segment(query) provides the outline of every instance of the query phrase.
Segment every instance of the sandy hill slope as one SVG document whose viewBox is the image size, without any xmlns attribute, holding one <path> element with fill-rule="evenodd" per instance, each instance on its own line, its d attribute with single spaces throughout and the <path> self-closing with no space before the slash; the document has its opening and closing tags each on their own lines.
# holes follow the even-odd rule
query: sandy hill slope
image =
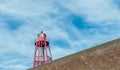
<svg viewBox="0 0 120 70">
<path fill-rule="evenodd" d="M 85 50 L 71 55 L 67 56 L 51 62 L 49 63 L 44 64 L 35 68 L 27 69 L 30 70 L 120 70 L 120 39 L 116 39 L 116 40 L 111 41 L 101 45 Z"/>
</svg>

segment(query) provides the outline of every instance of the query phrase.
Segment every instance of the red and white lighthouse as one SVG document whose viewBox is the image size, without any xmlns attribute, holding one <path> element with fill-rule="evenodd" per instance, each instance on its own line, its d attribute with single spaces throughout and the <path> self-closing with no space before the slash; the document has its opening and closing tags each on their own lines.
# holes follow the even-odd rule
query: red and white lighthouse
<svg viewBox="0 0 120 70">
<path fill-rule="evenodd" d="M 33 67 L 35 67 L 45 63 L 50 62 L 52 61 L 52 57 L 50 48 L 50 44 L 48 40 L 47 42 L 46 35 L 46 34 L 42 32 L 44 31 L 41 31 L 38 35 L 38 37 L 35 43 L 35 47 L 34 56 L 34 60 Z"/>
</svg>

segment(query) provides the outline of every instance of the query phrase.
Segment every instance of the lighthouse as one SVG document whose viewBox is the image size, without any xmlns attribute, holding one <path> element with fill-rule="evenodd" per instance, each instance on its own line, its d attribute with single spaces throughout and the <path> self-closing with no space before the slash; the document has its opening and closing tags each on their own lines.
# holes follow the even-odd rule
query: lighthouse
<svg viewBox="0 0 120 70">
<path fill-rule="evenodd" d="M 52 60 L 52 56 L 51 52 L 50 45 L 49 41 L 47 40 L 47 36 L 42 30 L 37 36 L 37 38 L 35 42 L 35 47 L 34 56 L 34 60 L 33 67 L 35 67 L 39 66 L 48 62 L 51 62 Z"/>
</svg>

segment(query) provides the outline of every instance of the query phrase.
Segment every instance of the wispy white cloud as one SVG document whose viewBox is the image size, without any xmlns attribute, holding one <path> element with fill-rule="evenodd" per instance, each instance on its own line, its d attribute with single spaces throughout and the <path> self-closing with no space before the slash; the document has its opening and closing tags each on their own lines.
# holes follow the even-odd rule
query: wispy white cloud
<svg viewBox="0 0 120 70">
<path fill-rule="evenodd" d="M 115 19 L 115 21 L 119 20 L 120 16 L 119 18 L 119 10 L 115 5 L 113 2 L 113 0 L 90 0 L 92 1 L 88 0 L 83 0 L 85 1 L 81 0 L 75 0 L 77 1 L 71 0 L 69 0 L 71 1 L 67 3 L 67 1 L 62 2 L 61 0 L 61 2 L 63 6 L 69 9 L 73 12 L 79 15 L 83 16 L 83 18 L 85 18 L 87 22 L 100 23 L 106 21 L 114 21 Z M 107 24 L 106 22 L 105 24 Z"/>
<path fill-rule="evenodd" d="M 27 69 L 27 67 L 19 64 L 17 65 L 12 65 L 14 64 L 10 65 L 12 64 L 8 65 L 0 66 L 1 69 L 8 70 L 22 70 Z"/>
</svg>

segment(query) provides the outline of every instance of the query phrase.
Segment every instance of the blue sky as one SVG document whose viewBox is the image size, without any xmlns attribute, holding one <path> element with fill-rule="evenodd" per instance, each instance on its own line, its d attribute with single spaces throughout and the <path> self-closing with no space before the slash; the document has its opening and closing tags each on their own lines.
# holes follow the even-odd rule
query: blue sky
<svg viewBox="0 0 120 70">
<path fill-rule="evenodd" d="M 52 55 L 54 60 L 76 52 L 84 50 L 103 43 L 114 39 L 120 38 L 120 4 L 119 6 L 120 1 L 118 0 L 68 0 L 70 1 L 64 0 L 15 0 L 0 0 L 0 54 L 0 70 L 24 70 L 32 67 L 33 63 L 34 44 L 36 37 L 37 34 L 42 30 L 46 33 L 47 33 L 51 48 L 52 52 Z"/>
</svg>

